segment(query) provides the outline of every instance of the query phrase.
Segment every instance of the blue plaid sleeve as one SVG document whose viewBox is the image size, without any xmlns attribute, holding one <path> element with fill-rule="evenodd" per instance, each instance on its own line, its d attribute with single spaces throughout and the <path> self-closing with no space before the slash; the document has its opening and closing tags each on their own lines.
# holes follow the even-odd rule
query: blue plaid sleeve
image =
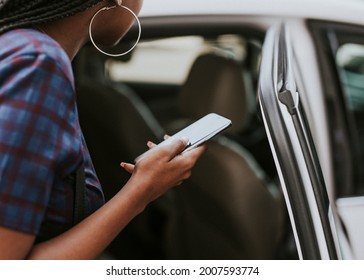
<svg viewBox="0 0 364 280">
<path fill-rule="evenodd" d="M 74 127 L 77 117 L 75 107 L 73 83 L 67 75 L 63 66 L 58 64 L 54 59 L 41 54 L 25 54 L 20 56 L 15 56 L 0 64 L 0 205 L 0 226 L 34 234 L 38 233 L 47 208 L 54 181 L 67 175 L 79 164 L 81 148 L 74 135 L 80 132 Z"/>
</svg>

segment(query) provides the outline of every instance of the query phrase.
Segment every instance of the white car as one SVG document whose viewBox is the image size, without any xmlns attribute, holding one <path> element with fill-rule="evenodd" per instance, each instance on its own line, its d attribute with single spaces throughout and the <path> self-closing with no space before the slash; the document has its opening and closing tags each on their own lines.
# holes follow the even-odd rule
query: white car
<svg viewBox="0 0 364 280">
<path fill-rule="evenodd" d="M 75 70 L 79 92 L 79 107 L 82 126 L 101 182 L 106 186 L 119 186 L 128 177 L 117 168 L 120 161 L 132 160 L 145 150 L 144 143 L 148 140 L 160 141 L 164 133 L 172 134 L 199 117 L 213 111 L 231 118 L 234 124 L 226 133 L 209 142 L 209 150 L 196 167 L 191 178 L 152 205 L 125 230 L 110 246 L 109 252 L 116 258 L 154 259 L 364 259 L 364 144 L 364 2 L 357 0 L 203 0 L 186 1 L 146 0 L 140 14 L 142 33 L 141 41 L 128 57 L 109 58 L 97 53 L 88 45 L 75 60 Z M 133 46 L 138 31 L 136 25 L 120 44 L 120 48 Z M 105 189 L 108 198 L 117 190 Z"/>
</svg>

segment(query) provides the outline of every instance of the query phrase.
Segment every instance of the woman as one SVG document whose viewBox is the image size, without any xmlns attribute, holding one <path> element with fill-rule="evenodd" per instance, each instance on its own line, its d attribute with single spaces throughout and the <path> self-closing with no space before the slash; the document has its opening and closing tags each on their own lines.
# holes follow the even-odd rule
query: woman
<svg viewBox="0 0 364 280">
<path fill-rule="evenodd" d="M 92 259 L 98 256 L 129 222 L 149 204 L 173 186 L 177 185 L 190 176 L 191 168 L 207 147 L 203 146 L 181 154 L 187 143 L 188 139 L 181 139 L 163 147 L 157 147 L 149 142 L 150 154 L 136 164 L 122 163 L 122 167 L 132 174 L 130 179 L 112 199 L 104 204 L 102 191 L 93 168 L 79 125 L 75 102 L 74 82 L 70 63 L 82 46 L 89 41 L 89 26 L 92 25 L 92 39 L 100 45 L 115 45 L 133 24 L 133 17 L 125 17 L 125 8 L 119 8 L 121 4 L 137 14 L 141 8 L 142 0 L 67 0 L 0 0 L 0 259 Z M 74 193 L 70 180 L 83 163 L 85 176 L 87 217 L 75 225 L 72 224 Z M 103 7 L 114 7 L 99 12 Z"/>
</svg>

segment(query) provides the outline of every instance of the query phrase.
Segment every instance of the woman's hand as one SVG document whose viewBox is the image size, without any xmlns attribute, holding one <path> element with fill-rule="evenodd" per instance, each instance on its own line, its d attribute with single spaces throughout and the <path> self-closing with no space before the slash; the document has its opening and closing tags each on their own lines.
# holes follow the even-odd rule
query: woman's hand
<svg viewBox="0 0 364 280">
<path fill-rule="evenodd" d="M 120 166 L 129 173 L 133 173 L 133 172 L 135 165 L 130 163 L 122 162 L 121 162 Z M 158 144 L 153 143 L 152 141 L 148 141 L 147 143 L 147 147 L 150 149 L 156 146 Z M 164 140 L 168 139 L 171 136 L 167 135 L 164 135 Z"/>
<path fill-rule="evenodd" d="M 187 152 L 182 153 L 188 143 L 188 139 L 183 138 L 171 141 L 171 143 L 161 146 L 157 146 L 151 142 L 147 144 L 150 149 L 148 155 L 137 161 L 136 165 L 125 163 L 120 164 L 124 169 L 132 174 L 130 181 L 134 183 L 130 185 L 141 185 L 140 189 L 147 204 L 159 197 L 172 187 L 178 185 L 191 176 L 191 170 L 200 156 L 201 156 L 206 149 L 206 145 L 202 145 Z"/>
</svg>

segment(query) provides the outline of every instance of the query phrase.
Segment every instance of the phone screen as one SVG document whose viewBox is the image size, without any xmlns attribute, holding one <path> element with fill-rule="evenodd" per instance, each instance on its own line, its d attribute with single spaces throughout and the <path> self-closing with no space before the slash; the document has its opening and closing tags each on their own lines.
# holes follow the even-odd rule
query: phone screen
<svg viewBox="0 0 364 280">
<path fill-rule="evenodd" d="M 184 151 L 184 152 L 189 150 L 201 144 L 210 139 L 227 128 L 232 125 L 232 121 L 224 117 L 215 113 L 210 113 L 180 131 L 167 139 L 163 141 L 157 145 L 164 145 L 177 138 L 186 137 L 189 139 L 189 143 Z M 136 161 L 140 160 L 147 152 L 136 158 L 135 162 Z"/>
<path fill-rule="evenodd" d="M 198 120 L 180 131 L 167 140 L 176 138 L 187 137 L 189 140 L 189 144 L 186 148 L 187 151 L 210 139 L 231 125 L 231 121 L 226 118 L 214 113 L 211 113 Z"/>
</svg>

